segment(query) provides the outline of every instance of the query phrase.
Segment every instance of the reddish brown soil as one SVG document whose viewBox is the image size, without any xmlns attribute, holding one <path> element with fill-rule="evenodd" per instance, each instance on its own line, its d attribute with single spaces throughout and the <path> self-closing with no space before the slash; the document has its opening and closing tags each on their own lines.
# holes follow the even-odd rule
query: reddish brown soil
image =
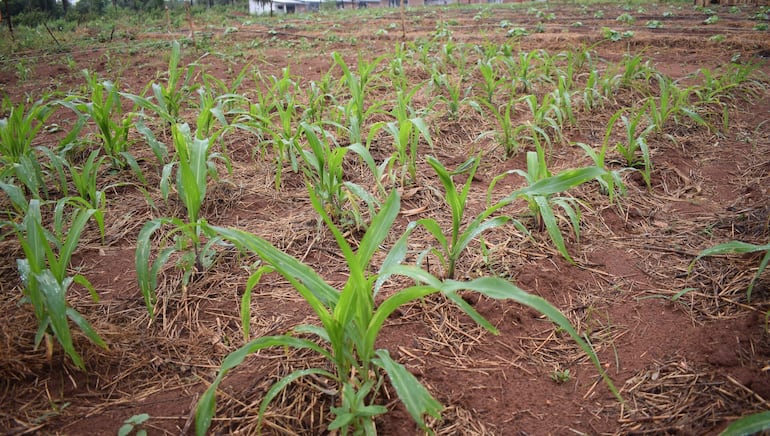
<svg viewBox="0 0 770 436">
<path fill-rule="evenodd" d="M 458 265 L 459 279 L 496 274 L 555 304 L 592 343 L 626 403 L 622 405 L 601 381 L 597 371 L 577 345 L 536 312 L 513 303 L 470 296 L 465 297 L 501 331 L 497 337 L 485 331 L 440 296 L 407 306 L 390 319 L 377 343 L 409 368 L 445 407 L 442 421 L 430 424 L 440 434 L 715 434 L 739 416 L 770 408 L 770 359 L 765 314 L 769 307 L 767 275 L 760 279 L 749 303 L 745 291 L 760 261 L 756 255 L 706 259 L 687 269 L 699 250 L 732 239 L 767 244 L 770 102 L 765 75 L 755 96 L 741 90 L 729 103 L 729 127 L 711 129 L 686 123 L 649 138 L 655 167 L 650 191 L 634 173 L 624 173 L 629 192 L 614 205 L 591 183 L 570 192 L 584 203 L 580 241 L 563 227 L 576 266 L 566 262 L 527 216 L 520 219 L 534 232 L 529 239 L 511 227 L 486 234 L 487 260 L 474 243 Z M 209 272 L 182 288 L 180 272 L 170 263 L 160 276 L 158 318 L 150 321 L 137 285 L 133 259 L 137 233 L 145 221 L 157 216 L 183 216 L 182 206 L 173 199 L 164 204 L 156 187 L 150 190 L 158 209 L 150 208 L 138 188 L 126 186 L 108 189 L 107 234 L 103 242 L 91 228 L 71 265 L 93 282 L 102 299 L 94 304 L 83 290 L 73 288 L 70 300 L 110 345 L 106 352 L 76 333 L 76 342 L 89 371 L 80 373 L 57 347 L 49 363 L 44 347 L 34 350 L 35 321 L 29 306 L 17 306 L 21 293 L 14 263 L 21 253 L 13 236 L 1 242 L 0 433 L 114 434 L 126 418 L 144 412 L 152 417 L 144 426 L 152 434 L 191 433 L 195 402 L 213 379 L 223 358 L 243 343 L 238 307 L 253 258 L 224 253 Z M 555 52 L 589 46 L 597 58 L 611 62 L 639 53 L 662 73 L 688 84 L 699 67 L 716 71 L 732 59 L 759 64 L 760 74 L 768 74 L 769 34 L 752 30 L 754 9 L 734 13 L 715 7 L 721 21 L 703 26 L 704 14 L 686 6 L 655 4 L 627 11 L 638 19 L 630 26 L 614 20 L 625 11 L 615 6 L 552 6 L 556 19 L 544 22 L 544 33 L 532 32 L 540 19 L 520 9 L 414 9 L 407 12 L 406 39 L 431 38 L 440 22 L 446 22 L 454 43 L 511 42 L 517 49 Z M 238 26 L 238 32 L 224 33 L 224 27 L 198 24 L 197 47 L 184 46 L 184 63 L 198 61 L 200 70 L 229 82 L 247 63 L 269 78 L 287 65 L 303 86 L 331 71 L 334 50 L 350 61 L 392 51 L 402 38 L 399 14 L 389 11 L 380 17 L 324 16 L 318 21 L 293 18 Z M 273 186 L 272 160 L 252 153 L 259 144 L 255 137 L 238 132 L 225 140 L 235 170 L 211 186 L 204 214 L 211 223 L 249 230 L 305 262 L 336 286 L 344 283 L 347 271 L 331 234 L 319 227 L 301 175 L 288 172 L 280 191 Z M 65 54 L 46 51 L 22 54 L 33 74 L 23 81 L 8 61 L 0 73 L 0 87 L 15 102 L 51 91 L 77 91 L 83 83 L 78 71 L 84 67 L 116 82 L 126 91 L 139 93 L 166 70 L 166 42 L 175 35 L 134 33 L 135 39 L 70 47 Z M 278 376 L 322 362 L 312 355 L 274 350 L 253 357 L 224 381 L 214 433 L 254 432 L 260 399 Z M 525 168 L 524 151 L 505 161 L 492 136 L 478 137 L 496 124 L 466 108 L 457 121 L 441 116 L 429 117 L 437 157 L 449 167 L 462 163 L 473 150 L 485 153 L 473 189 L 470 217 L 482 209 L 488 183 L 503 171 Z M 291 386 L 269 409 L 265 432 L 279 434 L 318 434 L 326 432 L 332 400 L 310 379 Z M 282 278 L 270 275 L 254 290 L 250 336 L 280 334 L 313 318 L 311 311 Z M 442 190 L 429 166 L 421 161 L 417 182 L 403 194 L 402 215 L 393 230 L 394 240 L 410 220 L 430 216 L 449 224 L 449 211 L 434 193 Z M 578 126 L 565 130 L 566 139 L 600 145 L 610 115 L 639 96 L 624 90 L 602 111 L 580 112 Z M 377 419 L 379 433 L 396 435 L 421 433 L 387 387 L 389 413 Z M 550 163 L 552 171 L 590 164 L 578 147 L 555 145 Z M 611 43 L 602 38 L 601 27 L 635 31 L 633 38 Z M 517 40 L 507 39 L 503 19 L 532 33 Z M 501 197 L 523 182 L 511 176 L 498 184 L 495 194 Z M 365 172 L 353 164 L 350 180 L 367 184 Z M 51 119 L 64 127 L 73 120 L 63 109 Z M 569 369 L 569 380 L 559 385 L 550 375 Z M 255 84 L 250 75 L 240 91 L 251 98 Z M 148 178 L 157 186 L 157 170 L 147 158 Z M 54 144 L 57 134 L 42 134 L 39 145 Z M 106 180 L 132 180 L 128 174 L 105 174 Z M 662 20 L 663 29 L 646 29 L 647 20 Z M 414 77 L 426 80 L 429 74 L 410 65 Z M 372 99 L 389 90 L 383 84 L 372 91 Z M 427 98 L 419 93 L 412 104 L 424 107 Z M 428 244 L 427 235 L 416 235 L 415 245 Z M 722 43 L 707 39 L 714 34 L 726 35 Z M 673 18 L 661 18 L 666 9 L 677 12 Z M 67 54 L 75 61 L 75 69 L 67 67 Z M 525 214 L 523 205 L 507 212 Z M 593 18 L 600 8 L 605 18 Z"/>
</svg>

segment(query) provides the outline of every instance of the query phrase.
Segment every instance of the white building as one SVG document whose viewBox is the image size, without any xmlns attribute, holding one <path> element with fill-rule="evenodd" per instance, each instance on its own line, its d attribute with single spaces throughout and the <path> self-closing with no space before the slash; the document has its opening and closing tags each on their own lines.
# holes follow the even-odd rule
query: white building
<svg viewBox="0 0 770 436">
<path fill-rule="evenodd" d="M 257 0 L 249 0 L 249 14 L 256 15 L 270 14 L 271 6 L 272 8 L 273 14 L 278 14 L 293 13 L 298 11 L 307 9 L 310 3 L 319 4 L 321 0 L 272 0 L 272 2 L 264 2 Z"/>
</svg>

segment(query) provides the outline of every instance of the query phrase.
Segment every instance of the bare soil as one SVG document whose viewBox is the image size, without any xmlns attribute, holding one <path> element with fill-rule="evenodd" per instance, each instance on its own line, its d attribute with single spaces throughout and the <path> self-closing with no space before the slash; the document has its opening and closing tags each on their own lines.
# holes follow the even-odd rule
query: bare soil
<svg viewBox="0 0 770 436">
<path fill-rule="evenodd" d="M 701 67 L 716 71 L 733 61 L 758 64 L 760 87 L 739 90 L 728 103 L 729 126 L 714 118 L 713 129 L 685 122 L 649 137 L 654 165 L 650 190 L 636 173 L 623 173 L 628 191 L 615 205 L 591 183 L 569 192 L 583 203 L 580 240 L 562 226 L 576 264 L 567 263 L 519 205 L 523 222 L 532 230 L 532 239 L 509 227 L 485 234 L 486 257 L 475 243 L 458 265 L 459 279 L 497 274 L 556 305 L 591 342 L 626 403 L 620 403 L 602 382 L 597 371 L 577 345 L 536 312 L 513 303 L 467 295 L 468 300 L 501 331 L 492 336 L 441 297 L 433 297 L 403 308 L 386 326 L 378 343 L 409 368 L 445 407 L 442 419 L 430 425 L 438 434 L 716 434 L 735 418 L 770 408 L 770 351 L 765 313 L 770 307 L 767 275 L 760 278 L 749 302 L 745 293 L 760 261 L 752 255 L 703 259 L 687 270 L 700 249 L 733 239 L 763 244 L 768 242 L 770 144 L 770 94 L 767 90 L 769 33 L 754 31 L 753 8 L 733 12 L 714 6 L 721 20 L 711 25 L 702 24 L 706 16 L 690 7 L 658 3 L 627 11 L 617 6 L 550 5 L 555 19 L 543 20 L 521 8 L 420 8 L 407 11 L 405 39 L 435 38 L 437 26 L 445 22 L 455 44 L 510 43 L 519 51 L 541 49 L 552 53 L 588 47 L 602 65 L 639 53 L 659 71 L 686 84 Z M 22 255 L 13 236 L 0 240 L 0 432 L 8 434 L 115 434 L 125 419 L 143 412 L 152 417 L 144 426 L 151 434 L 192 434 L 194 406 L 226 355 L 243 344 L 238 307 L 253 258 L 224 253 L 210 270 L 183 287 L 180 273 L 170 262 L 160 276 L 157 318 L 150 321 L 136 282 L 133 256 L 141 224 L 156 216 L 183 216 L 182 204 L 172 200 L 164 204 L 156 187 L 149 189 L 158 209 L 153 211 L 136 185 L 109 188 L 104 242 L 92 228 L 83 241 L 71 266 L 93 282 L 102 299 L 93 303 L 84 290 L 73 288 L 70 300 L 111 346 L 106 352 L 76 333 L 76 343 L 89 371 L 79 372 L 57 347 L 49 362 L 44 346 L 33 349 L 36 324 L 30 307 L 18 304 L 21 294 L 15 259 Z M 229 83 L 246 64 L 268 77 L 288 66 L 302 87 L 328 73 L 342 77 L 330 54 L 339 51 L 351 62 L 392 51 L 402 38 L 399 12 L 389 10 L 379 16 L 341 15 L 280 18 L 265 25 L 234 22 L 238 32 L 225 32 L 226 26 L 196 26 L 195 41 L 184 46 L 184 61 Z M 333 284 L 343 284 L 347 269 L 330 233 L 317 224 L 301 174 L 287 172 L 282 188 L 274 188 L 271 156 L 254 155 L 259 139 L 239 132 L 225 139 L 234 171 L 211 185 L 204 212 L 208 222 L 249 230 L 305 262 Z M 12 63 L 2 64 L 0 88 L 15 102 L 54 91 L 78 91 L 83 83 L 79 70 L 86 68 L 136 94 L 166 72 L 168 41 L 189 36 L 186 28 L 174 34 L 123 29 L 113 41 L 19 54 L 33 73 L 22 81 Z M 486 188 L 495 176 L 511 169 L 527 169 L 523 151 L 505 160 L 493 137 L 479 135 L 497 126 L 466 107 L 457 120 L 429 114 L 435 149 L 421 143 L 421 155 L 433 153 L 450 168 L 479 151 L 485 155 L 473 186 L 470 215 L 483 209 Z M 310 354 L 277 350 L 256 354 L 224 381 L 213 433 L 255 433 L 260 400 L 273 381 L 293 370 L 323 363 Z M 325 434 L 334 400 L 312 379 L 291 385 L 270 407 L 262 430 L 270 434 Z M 311 311 L 285 280 L 271 274 L 256 288 L 252 303 L 251 336 L 283 333 L 301 323 L 314 322 Z M 554 145 L 549 163 L 552 171 L 591 164 L 573 141 L 601 145 L 608 118 L 640 96 L 625 89 L 603 110 L 578 113 L 578 124 L 565 130 L 566 143 Z M 418 180 L 402 194 L 402 212 L 392 233 L 399 236 L 409 221 L 430 216 L 449 224 L 451 214 L 438 195 L 442 188 L 429 166 L 420 160 Z M 390 411 L 377 420 L 379 433 L 397 435 L 421 433 L 388 387 L 383 398 Z M 635 31 L 634 37 L 611 43 L 601 33 L 602 27 Z M 512 175 L 498 184 L 494 194 L 501 197 L 524 182 Z M 105 185 L 132 179 L 130 174 L 104 173 Z M 366 183 L 365 171 L 352 163 L 351 181 Z M 63 108 L 50 122 L 66 126 L 73 121 Z M 517 39 L 506 36 L 511 27 L 525 27 L 530 34 Z M 43 133 L 37 145 L 55 144 L 58 133 Z M 155 187 L 158 171 L 149 159 L 143 162 Z M 369 99 L 388 92 L 387 84 L 376 84 Z M 240 91 L 248 96 L 255 85 L 250 74 Z M 551 375 L 569 370 L 569 380 L 557 384 Z M 637 20 L 628 25 L 615 21 L 625 11 Z M 410 65 L 415 82 L 430 75 Z M 648 20 L 662 20 L 664 28 L 646 29 Z M 426 105 L 425 95 L 416 95 L 413 105 Z M 414 250 L 430 241 L 417 235 Z M 542 20 L 543 34 L 533 31 Z M 721 33 L 723 42 L 708 39 Z"/>
</svg>

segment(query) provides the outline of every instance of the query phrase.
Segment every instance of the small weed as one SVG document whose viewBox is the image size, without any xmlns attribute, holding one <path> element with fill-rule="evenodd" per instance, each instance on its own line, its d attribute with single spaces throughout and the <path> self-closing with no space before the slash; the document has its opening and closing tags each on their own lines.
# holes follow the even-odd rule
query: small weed
<svg viewBox="0 0 770 436">
<path fill-rule="evenodd" d="M 26 82 L 29 78 L 32 71 L 30 67 L 26 65 L 26 63 L 20 60 L 16 65 L 16 76 L 18 80 L 22 82 Z"/>
<path fill-rule="evenodd" d="M 562 369 L 555 369 L 550 375 L 551 379 L 558 384 L 562 384 L 570 381 L 571 377 L 570 370 L 568 369 L 560 370 Z"/>
<path fill-rule="evenodd" d="M 123 425 L 119 428 L 118 432 L 118 436 L 127 436 L 134 431 L 136 436 L 146 436 L 147 432 L 145 429 L 139 428 L 145 422 L 150 419 L 149 415 L 145 413 L 141 414 L 138 414 L 130 417 L 125 420 Z"/>
<path fill-rule="evenodd" d="M 529 33 L 528 32 L 525 28 L 521 27 L 516 27 L 518 28 L 513 28 L 508 30 L 507 32 L 507 36 L 509 37 L 520 38 L 528 35 Z"/>
<path fill-rule="evenodd" d="M 767 31 L 770 27 L 768 24 L 769 23 L 759 23 L 754 26 L 753 25 L 753 30 L 758 31 Z"/>
<path fill-rule="evenodd" d="M 726 40 L 726 36 L 723 34 L 717 34 L 710 37 L 709 38 L 710 41 L 717 42 L 723 42 Z"/>
<path fill-rule="evenodd" d="M 658 29 L 663 27 L 663 23 L 661 21 L 657 20 L 649 20 L 651 21 L 647 21 L 646 26 L 647 28 L 654 29 Z"/>
<path fill-rule="evenodd" d="M 627 13 L 623 13 L 616 18 L 616 20 L 625 24 L 632 24 L 635 20 L 635 18 L 631 15 Z"/>
<path fill-rule="evenodd" d="M 703 21 L 703 24 L 709 25 L 717 23 L 719 21 L 719 17 L 716 15 L 711 15 Z"/>
</svg>

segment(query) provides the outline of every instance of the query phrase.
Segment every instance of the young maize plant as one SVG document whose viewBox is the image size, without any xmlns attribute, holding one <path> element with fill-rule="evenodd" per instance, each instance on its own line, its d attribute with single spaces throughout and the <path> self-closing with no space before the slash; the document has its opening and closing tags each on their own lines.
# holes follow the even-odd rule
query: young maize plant
<svg viewBox="0 0 770 436">
<path fill-rule="evenodd" d="M 198 116 L 196 120 L 196 134 L 200 139 L 207 138 L 213 143 L 219 143 L 226 155 L 227 152 L 225 142 L 221 140 L 223 135 L 230 130 L 240 126 L 230 124 L 228 120 L 233 119 L 243 112 L 242 107 L 249 101 L 243 96 L 238 93 L 238 89 L 246 76 L 248 65 L 240 72 L 229 86 L 223 81 L 209 74 L 203 74 L 202 79 L 203 84 L 198 87 L 199 102 L 197 108 Z M 218 121 L 220 127 L 215 127 Z"/>
<path fill-rule="evenodd" d="M 348 131 L 350 144 L 363 144 L 363 127 L 370 116 L 380 110 L 382 103 L 375 103 L 366 108 L 366 95 L 371 81 L 375 78 L 374 71 L 387 55 L 383 55 L 368 62 L 359 57 L 357 74 L 353 72 L 339 53 L 335 52 L 332 55 L 335 62 L 343 71 L 342 82 L 351 96 L 345 105 L 339 108 L 340 113 L 348 123 L 337 122 Z"/>
<path fill-rule="evenodd" d="M 79 167 L 71 163 L 66 156 L 67 148 L 57 154 L 48 147 L 40 147 L 40 151 L 48 158 L 47 168 L 58 176 L 59 189 L 66 199 L 73 201 L 75 205 L 84 209 L 92 209 L 95 220 L 99 223 L 103 223 L 103 216 L 106 204 L 106 198 L 103 190 L 98 189 L 98 179 L 105 157 L 99 155 L 101 150 L 95 150 L 91 152 L 86 160 Z M 68 175 L 76 191 L 77 196 L 70 196 L 68 181 Z"/>
<path fill-rule="evenodd" d="M 596 167 L 605 169 L 607 171 L 595 179 L 600 185 L 603 194 L 608 195 L 610 202 L 614 202 L 617 195 L 623 196 L 626 192 L 626 187 L 622 179 L 621 174 L 625 169 L 615 170 L 608 170 L 606 163 L 607 142 L 605 141 L 602 147 L 598 152 L 588 145 L 584 143 L 576 143 L 579 147 L 583 149 L 587 156 L 591 158 Z"/>
<path fill-rule="evenodd" d="M 183 108 L 183 103 L 188 99 L 191 89 L 191 85 L 196 67 L 195 63 L 189 64 L 186 68 L 178 66 L 181 59 L 181 50 L 179 42 L 175 40 L 172 44 L 166 80 L 164 86 L 153 81 L 141 96 L 128 93 L 120 93 L 120 95 L 130 100 L 139 108 L 150 112 L 164 121 L 169 126 L 181 121 L 180 113 Z M 151 89 L 151 97 L 144 97 Z"/>
<path fill-rule="evenodd" d="M 475 291 L 494 299 L 510 299 L 538 310 L 573 337 L 594 363 L 613 393 L 617 391 L 599 363 L 594 352 L 559 311 L 540 297 L 525 292 L 509 282 L 496 277 L 485 277 L 466 282 L 450 280 L 442 281 L 420 268 L 401 264 L 407 252 L 407 235 L 402 235 L 388 253 L 376 274 L 371 261 L 387 236 L 401 207 L 398 194 L 394 191 L 383 204 L 355 251 L 329 217 L 323 205 L 311 189 L 310 196 L 314 207 L 332 232 L 349 268 L 349 277 L 341 291 L 336 290 L 305 264 L 272 246 L 269 242 L 253 234 L 235 229 L 212 227 L 213 231 L 242 250 L 248 250 L 258 255 L 270 269 L 261 268 L 255 274 L 261 275 L 272 270 L 282 275 L 306 301 L 318 317 L 320 325 L 302 325 L 294 328 L 290 334 L 256 338 L 226 357 L 215 379 L 200 399 L 196 409 L 196 434 L 205 435 L 215 414 L 217 389 L 227 373 L 242 363 L 251 354 L 268 347 L 286 347 L 308 349 L 317 352 L 332 364 L 331 369 L 319 368 L 298 369 L 276 382 L 262 399 L 259 410 L 260 423 L 269 404 L 290 383 L 307 376 L 327 378 L 336 386 L 337 406 L 330 408 L 334 418 L 327 429 L 345 434 L 376 434 L 374 418 L 388 410 L 379 403 L 379 390 L 387 376 L 397 395 L 414 421 L 428 432 L 425 416 L 439 417 L 443 407 L 404 366 L 393 359 L 386 349 L 375 349 L 376 340 L 388 317 L 401 306 L 435 293 L 442 293 L 488 330 L 496 334 L 497 330 L 457 293 L 463 290 Z M 414 280 L 416 284 L 397 291 L 376 306 L 375 299 L 382 286 L 393 276 L 403 276 Z M 317 342 L 299 336 L 316 336 Z M 248 282 L 251 287 L 258 278 Z"/>
<path fill-rule="evenodd" d="M 464 88 L 461 80 L 449 75 L 443 73 L 433 65 L 431 72 L 430 82 L 432 90 L 437 99 L 444 102 L 449 118 L 454 120 L 458 119 L 461 107 L 464 103 L 474 108 L 476 103 L 470 97 L 472 89 L 471 87 Z M 446 95 L 441 91 L 446 91 Z"/>
<path fill-rule="evenodd" d="M 483 96 L 482 101 L 493 103 L 495 94 L 497 90 L 504 82 L 504 80 L 496 68 L 497 60 L 495 56 L 491 58 L 477 60 L 477 68 L 482 79 L 480 85 Z"/>
<path fill-rule="evenodd" d="M 42 99 L 34 102 L 27 108 L 23 102 L 14 106 L 6 96 L 3 101 L 3 109 L 9 113 L 7 117 L 0 119 L 0 181 L 13 183 L 15 181 L 23 185 L 28 194 L 35 198 L 41 198 L 49 196 L 47 186 L 42 168 L 32 144 L 48 118 L 52 115 L 53 109 L 50 104 L 44 103 Z M 61 144 L 65 144 L 72 141 L 79 132 L 81 126 L 79 123 L 72 132 L 65 137 Z"/>
<path fill-rule="evenodd" d="M 43 227 L 40 201 L 36 199 L 30 200 L 24 219 L 20 224 L 10 223 L 14 228 L 21 246 L 24 252 L 25 258 L 16 260 L 23 287 L 24 298 L 22 302 L 32 304 L 38 323 L 38 328 L 35 338 L 36 347 L 46 338 L 47 354 L 50 358 L 53 348 L 52 335 L 61 345 L 64 351 L 78 368 L 85 370 L 84 361 L 74 347 L 69 322 L 75 323 L 94 344 L 106 349 L 107 345 L 80 313 L 67 304 L 66 293 L 72 284 L 76 283 L 88 289 L 94 301 L 98 301 L 98 295 L 89 281 L 83 275 L 68 276 L 67 271 L 71 257 L 89 220 L 97 212 L 92 209 L 81 209 L 79 204 L 68 218 L 64 210 L 74 202 L 72 198 L 59 200 L 56 204 L 54 215 L 54 229 L 51 233 Z M 103 222 L 98 222 L 99 226 L 103 237 L 104 233 Z"/>
<path fill-rule="evenodd" d="M 338 146 L 326 131 L 317 126 L 302 122 L 300 127 L 309 145 L 309 149 L 299 149 L 302 164 L 301 169 L 305 176 L 308 186 L 319 199 L 327 212 L 335 222 L 345 227 L 353 226 L 357 229 L 365 229 L 367 225 L 358 205 L 359 199 L 365 203 L 372 216 L 379 205 L 379 201 L 363 187 L 352 182 L 344 180 L 343 163 L 348 152 L 352 152 L 360 158 L 372 172 L 379 192 L 385 192 L 379 181 L 388 162 L 387 160 L 378 167 L 367 148 L 360 144 L 353 144 L 346 146 Z"/>
<path fill-rule="evenodd" d="M 429 249 L 420 256 L 421 259 L 429 251 L 437 256 L 444 270 L 444 278 L 454 279 L 456 262 L 464 251 L 473 240 L 487 230 L 502 226 L 511 221 L 521 228 L 521 224 L 509 217 L 501 216 L 489 218 L 496 208 L 490 208 L 477 215 L 462 232 L 461 227 L 466 210 L 467 201 L 471 184 L 476 171 L 480 162 L 480 156 L 472 157 L 453 171 L 449 171 L 434 157 L 428 155 L 427 160 L 436 173 L 445 190 L 445 201 L 450 208 L 452 217 L 451 235 L 447 238 L 441 226 L 434 218 L 424 218 L 410 224 L 407 233 L 419 225 L 424 227 L 436 240 L 439 244 L 439 249 Z M 453 176 L 461 175 L 466 174 L 466 181 L 460 190 L 453 180 Z"/>
<path fill-rule="evenodd" d="M 546 165 L 543 152 L 527 152 L 527 171 L 517 170 L 511 170 L 495 177 L 488 188 L 487 198 L 491 198 L 491 193 L 498 181 L 510 174 L 518 174 L 526 180 L 527 186 L 515 191 L 490 209 L 496 210 L 518 199 L 526 200 L 529 208 L 536 220 L 539 230 L 544 228 L 562 256 L 571 263 L 575 263 L 568 252 L 554 212 L 554 207 L 558 206 L 566 213 L 575 235 L 579 240 L 580 216 L 579 202 L 571 197 L 554 197 L 555 194 L 561 193 L 594 179 L 603 177 L 608 173 L 606 169 L 594 166 L 576 169 L 564 170 L 552 176 Z"/>
<path fill-rule="evenodd" d="M 210 152 L 210 141 L 193 136 L 187 124 L 172 125 L 172 136 L 178 161 L 167 164 L 162 170 L 161 191 L 165 199 L 169 193 L 169 180 L 176 165 L 176 190 L 187 211 L 187 220 L 166 217 L 153 219 L 145 224 L 138 235 L 135 259 L 138 283 L 149 313 L 153 317 L 156 298 L 157 276 L 161 268 L 175 251 L 180 251 L 184 253 L 178 264 L 184 271 L 183 284 L 188 283 L 194 272 L 200 273 L 208 269 L 213 261 L 214 247 L 218 240 L 205 233 L 206 223 L 200 216 L 200 211 L 204 201 L 209 177 L 216 179 L 218 175 L 214 159 L 222 159 L 230 170 L 229 163 L 226 156 Z M 153 234 L 165 225 L 173 227 L 165 236 L 175 243 L 162 249 L 150 267 L 151 241 Z"/>
<path fill-rule="evenodd" d="M 675 123 L 679 125 L 679 116 L 686 116 L 697 124 L 703 126 L 708 126 L 708 124 L 690 105 L 690 97 L 694 88 L 693 86 L 685 89 L 680 89 L 673 80 L 665 76 L 661 76 L 659 82 L 659 92 L 657 97 L 649 97 L 647 107 L 651 121 L 658 133 L 662 133 L 669 119 L 673 118 Z"/>
<path fill-rule="evenodd" d="M 422 117 L 413 116 L 412 109 L 408 105 L 409 97 L 418 90 L 414 87 L 408 95 L 401 91 L 397 91 L 397 103 L 392 112 L 396 120 L 391 122 L 378 122 L 371 126 L 367 140 L 367 148 L 369 148 L 373 139 L 378 132 L 384 129 L 392 138 L 395 152 L 390 159 L 392 165 L 397 162 L 401 166 L 399 180 L 402 187 L 416 182 L 417 174 L 417 153 L 421 135 L 432 148 L 433 144 L 429 128 Z M 391 175 L 395 180 L 395 175 Z"/>
<path fill-rule="evenodd" d="M 117 169 L 121 169 L 128 165 L 141 179 L 142 173 L 135 159 L 128 151 L 131 144 L 128 137 L 129 130 L 133 124 L 133 113 L 123 117 L 122 105 L 117 85 L 109 81 L 99 81 L 97 74 L 83 70 L 82 73 L 86 80 L 87 88 L 90 92 L 89 97 L 71 96 L 58 101 L 57 103 L 73 111 L 84 124 L 88 120 L 94 121 L 97 130 L 97 134 L 106 156 L 110 158 L 112 167 Z"/>
<path fill-rule="evenodd" d="M 624 127 L 626 136 L 625 141 L 617 142 L 615 148 L 625 160 L 628 167 L 637 169 L 641 173 L 647 187 L 651 189 L 651 174 L 653 170 L 653 165 L 650 150 L 646 138 L 649 133 L 655 128 L 654 124 L 649 122 L 646 110 L 650 103 L 649 102 L 642 107 L 636 110 L 636 112 L 631 114 L 630 118 L 624 114 L 631 109 L 622 108 L 618 111 L 610 118 L 605 135 L 605 142 L 608 141 L 616 122 L 620 118 Z M 647 126 L 643 128 L 643 121 L 648 121 Z M 641 159 L 636 155 L 641 154 Z"/>
<path fill-rule="evenodd" d="M 490 135 L 496 135 L 498 143 L 504 147 L 504 159 L 512 157 L 517 153 L 520 145 L 519 140 L 519 134 L 522 130 L 527 129 L 528 125 L 521 125 L 515 126 L 515 121 L 512 117 L 515 106 L 520 100 L 511 93 L 506 101 L 500 105 L 488 100 L 481 100 L 482 104 L 489 110 L 498 122 L 498 130 L 489 131 L 482 133 L 479 137 Z M 477 102 L 473 101 L 469 104 L 480 114 L 484 114 L 483 110 Z"/>
</svg>

